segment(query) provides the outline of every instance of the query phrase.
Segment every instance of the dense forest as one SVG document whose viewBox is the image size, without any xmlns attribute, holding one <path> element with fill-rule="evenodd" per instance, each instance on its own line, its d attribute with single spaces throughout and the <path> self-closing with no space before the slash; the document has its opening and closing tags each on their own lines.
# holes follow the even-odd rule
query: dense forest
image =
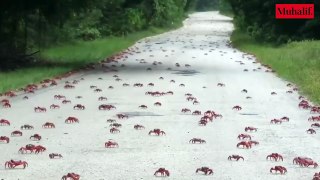
<svg viewBox="0 0 320 180">
<path fill-rule="evenodd" d="M 255 39 L 259 41 L 264 41 L 276 43 L 284 43 L 292 41 L 297 41 L 307 39 L 320 39 L 320 0 L 277 0 L 273 1 L 257 0 L 228 0 L 232 8 L 234 16 L 234 20 L 235 24 L 238 29 L 246 32 Z M 284 4 L 295 4 L 310 3 L 315 4 L 315 18 L 311 20 L 283 20 L 275 19 L 275 3 Z"/>
<path fill-rule="evenodd" d="M 101 37 L 112 36 L 124 36 L 129 33 L 142 30 L 152 26 L 157 27 L 166 27 L 180 22 L 185 18 L 186 12 L 197 10 L 198 11 L 203 11 L 215 8 L 218 4 L 218 0 L 69 0 L 65 1 L 59 0 L 47 0 L 43 1 L 37 0 L 32 0 L 28 1 L 22 0 L 1 0 L 0 5 L 0 70 L 11 70 L 24 65 L 32 60 L 33 55 L 37 53 L 42 48 L 60 42 L 79 40 L 91 41 Z"/>
</svg>

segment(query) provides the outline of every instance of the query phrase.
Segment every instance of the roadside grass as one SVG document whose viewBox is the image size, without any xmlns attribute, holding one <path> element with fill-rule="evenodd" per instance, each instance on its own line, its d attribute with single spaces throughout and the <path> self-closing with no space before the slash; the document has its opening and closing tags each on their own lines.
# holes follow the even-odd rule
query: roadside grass
<svg viewBox="0 0 320 180">
<path fill-rule="evenodd" d="M 285 45 L 280 46 L 276 46 L 269 44 L 265 44 L 256 42 L 249 36 L 242 32 L 235 30 L 232 35 L 231 39 L 233 46 L 245 52 L 255 55 L 261 63 L 270 65 L 276 72 L 279 76 L 289 81 L 294 83 L 298 86 L 302 93 L 313 101 L 318 104 L 320 103 L 320 41 L 314 41 L 292 42 Z"/>
<path fill-rule="evenodd" d="M 180 23 L 168 28 L 158 28 L 152 27 L 147 30 L 133 33 L 123 37 L 108 37 L 91 41 L 78 41 L 59 44 L 42 50 L 38 58 L 41 59 L 38 64 L 36 64 L 32 67 L 28 67 L 9 72 L 0 72 L 0 93 L 20 88 L 30 83 L 36 83 L 41 81 L 41 80 L 53 77 L 57 75 L 65 73 L 71 70 L 77 69 L 86 65 L 86 64 L 98 62 L 103 59 L 131 46 L 137 41 L 143 38 L 163 33 L 181 26 Z"/>
</svg>

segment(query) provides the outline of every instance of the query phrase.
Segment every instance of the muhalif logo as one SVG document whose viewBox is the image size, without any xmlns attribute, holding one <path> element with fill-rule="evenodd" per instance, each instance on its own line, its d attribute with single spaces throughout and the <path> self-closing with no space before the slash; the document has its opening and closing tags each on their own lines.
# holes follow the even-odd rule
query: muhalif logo
<svg viewBox="0 0 320 180">
<path fill-rule="evenodd" d="M 275 10 L 276 18 L 277 19 L 314 19 L 314 4 L 276 4 Z"/>
</svg>

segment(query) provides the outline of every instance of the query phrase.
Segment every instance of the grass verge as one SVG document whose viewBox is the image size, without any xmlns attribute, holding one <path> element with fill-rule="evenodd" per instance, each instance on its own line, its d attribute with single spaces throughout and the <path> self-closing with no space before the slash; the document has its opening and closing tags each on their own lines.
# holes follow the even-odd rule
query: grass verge
<svg viewBox="0 0 320 180">
<path fill-rule="evenodd" d="M 302 92 L 306 96 L 316 103 L 320 104 L 320 41 L 312 41 L 294 42 L 281 46 L 276 46 L 268 44 L 259 43 L 255 41 L 250 37 L 244 33 L 237 30 L 233 32 L 231 39 L 233 46 L 245 52 L 255 55 L 261 63 L 270 65 L 277 73 L 281 77 L 287 80 L 296 84 Z"/>
<path fill-rule="evenodd" d="M 156 35 L 180 27 L 180 25 L 175 25 L 169 28 L 149 28 L 148 30 L 132 33 L 124 37 L 109 37 L 92 41 L 76 41 L 76 42 L 60 44 L 43 50 L 40 55 L 40 59 L 45 59 L 45 63 L 41 62 L 33 67 L 24 68 L 9 72 L 0 72 L 0 92 L 16 89 L 24 86 L 30 83 L 34 83 L 39 82 L 44 79 L 50 78 L 55 76 L 83 66 L 87 64 L 97 62 L 101 60 L 133 45 L 137 41 L 145 37 Z"/>
</svg>

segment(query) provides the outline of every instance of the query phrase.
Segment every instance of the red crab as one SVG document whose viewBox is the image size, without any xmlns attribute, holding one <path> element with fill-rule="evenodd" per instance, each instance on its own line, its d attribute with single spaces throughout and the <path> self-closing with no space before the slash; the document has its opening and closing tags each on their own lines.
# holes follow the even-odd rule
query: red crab
<svg viewBox="0 0 320 180">
<path fill-rule="evenodd" d="M 269 155 L 265 158 L 268 160 L 268 159 L 272 160 L 272 159 L 276 161 L 278 161 L 278 159 L 282 161 L 283 161 L 283 159 L 282 155 L 281 155 L 277 153 L 273 153 Z"/>
<path fill-rule="evenodd" d="M 148 135 L 149 134 L 150 135 L 154 134 L 158 136 L 162 135 L 166 135 L 167 134 L 163 131 L 159 129 L 156 129 L 149 131 Z"/>
<path fill-rule="evenodd" d="M 70 179 L 71 180 L 79 180 L 80 179 L 80 175 L 73 173 L 69 173 L 65 175 L 64 175 L 61 180 L 66 180 Z"/>
<path fill-rule="evenodd" d="M 186 108 L 184 108 L 180 111 L 184 113 L 191 112 L 191 110 Z"/>
<path fill-rule="evenodd" d="M 245 127 L 245 131 L 248 132 L 249 131 L 250 132 L 255 131 L 256 133 L 257 129 L 258 128 L 252 127 Z"/>
<path fill-rule="evenodd" d="M 33 134 L 35 135 L 30 136 L 30 139 L 36 141 L 40 141 L 42 137 L 38 134 Z"/>
<path fill-rule="evenodd" d="M 166 177 L 167 175 L 169 178 L 170 174 L 169 171 L 164 168 L 159 168 L 156 172 L 155 170 L 154 176 L 159 176 L 160 173 L 160 176 Z"/>
<path fill-rule="evenodd" d="M 48 122 L 47 122 L 41 126 L 44 128 L 55 128 L 55 127 L 54 123 Z"/>
<path fill-rule="evenodd" d="M 11 134 L 11 136 L 22 136 L 22 132 L 17 130 L 15 132 L 14 130 Z"/>
<path fill-rule="evenodd" d="M 24 170 L 28 165 L 29 164 L 25 161 L 18 160 L 20 161 L 9 160 L 11 161 L 7 161 L 5 164 L 5 168 L 13 169 L 14 168 L 17 166 L 21 166 L 22 164 Z"/>
<path fill-rule="evenodd" d="M 0 136 L 0 142 L 4 142 L 5 141 L 7 143 L 11 142 L 10 141 L 9 137 L 5 136 Z"/>
<path fill-rule="evenodd" d="M 238 155 L 230 155 L 228 158 L 228 160 L 236 159 L 234 160 L 239 161 L 237 160 L 242 159 L 244 162 L 244 158 L 242 156 Z"/>
<path fill-rule="evenodd" d="M 110 140 L 106 142 L 105 143 L 105 148 L 118 148 L 119 147 L 118 143 L 111 140 Z"/>
<path fill-rule="evenodd" d="M 207 167 L 200 167 L 202 168 L 198 168 L 196 171 L 197 174 L 199 171 L 204 173 L 204 175 L 209 175 L 213 174 L 213 170 Z"/>
<path fill-rule="evenodd" d="M 188 142 L 194 144 L 198 143 L 203 144 L 201 143 L 206 143 L 206 141 L 202 139 L 198 138 L 193 138 Z"/>
<path fill-rule="evenodd" d="M 50 160 L 51 159 L 55 159 L 55 157 L 62 158 L 64 157 L 60 154 L 56 153 L 52 153 L 50 154 L 49 155 Z"/>
<path fill-rule="evenodd" d="M 138 130 L 145 129 L 145 127 L 141 125 L 137 124 L 135 126 L 134 124 L 134 129 Z"/>
<path fill-rule="evenodd" d="M 60 109 L 60 106 L 58 105 L 52 104 L 50 107 L 50 109 Z"/>
<path fill-rule="evenodd" d="M 74 117 L 68 117 L 65 121 L 65 123 L 69 124 L 72 123 L 79 123 L 79 122 L 78 118 Z"/>
<path fill-rule="evenodd" d="M 235 106 L 231 109 L 235 110 L 239 110 L 237 111 L 242 110 L 242 107 L 238 105 Z"/>
<path fill-rule="evenodd" d="M 0 126 L 10 126 L 10 122 L 9 121 L 5 119 L 1 119 L 0 122 Z"/>
<path fill-rule="evenodd" d="M 46 108 L 42 107 L 38 107 L 40 106 L 34 108 L 35 113 L 36 112 L 46 112 L 47 111 Z"/>
<path fill-rule="evenodd" d="M 278 170 L 280 173 L 280 174 L 284 174 L 287 173 L 287 169 L 285 167 L 281 166 L 276 166 L 270 169 L 270 173 L 273 173 L 274 170 L 276 174 Z"/>
</svg>

